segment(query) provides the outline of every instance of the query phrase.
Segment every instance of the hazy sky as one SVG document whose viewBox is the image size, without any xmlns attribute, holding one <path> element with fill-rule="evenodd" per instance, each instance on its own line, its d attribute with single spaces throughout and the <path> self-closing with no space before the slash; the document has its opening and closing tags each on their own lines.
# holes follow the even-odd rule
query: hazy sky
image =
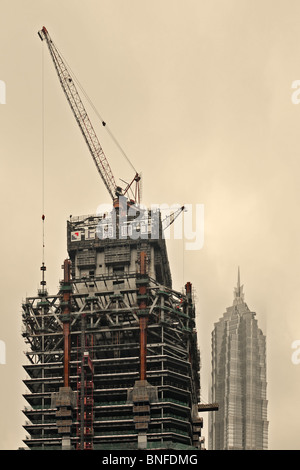
<svg viewBox="0 0 300 470">
<path fill-rule="evenodd" d="M 26 391 L 23 368 L 25 345 L 21 336 L 21 304 L 27 295 L 35 295 L 39 287 L 42 256 L 42 156 L 45 163 L 45 255 L 48 289 L 55 294 L 62 276 L 61 265 L 66 255 L 66 221 L 69 216 L 95 213 L 98 205 L 110 200 L 63 94 L 46 46 L 37 35 L 38 30 L 45 26 L 93 102 L 143 177 L 143 204 L 205 204 L 205 240 L 202 250 L 186 251 L 182 240 L 169 240 L 168 245 L 174 288 L 180 290 L 186 281 L 191 281 L 197 294 L 197 324 L 202 363 L 201 378 L 203 400 L 209 401 L 211 331 L 215 323 L 231 303 L 239 265 L 246 301 L 250 309 L 256 312 L 260 327 L 267 336 L 269 449 L 300 449 L 300 366 L 292 363 L 292 342 L 300 338 L 300 242 L 299 238 L 300 106 L 292 102 L 292 83 L 300 78 L 300 3 L 295 0 L 210 0 L 85 0 L 0 0 L 0 79 L 6 84 L 6 104 L 0 104 L 0 201 L 1 207 L 0 282 L 0 340 L 6 343 L 6 364 L 0 364 L 0 449 L 17 449 L 25 436 L 22 393 Z M 116 178 L 129 179 L 133 177 L 131 169 L 99 125 L 97 131 Z"/>
</svg>

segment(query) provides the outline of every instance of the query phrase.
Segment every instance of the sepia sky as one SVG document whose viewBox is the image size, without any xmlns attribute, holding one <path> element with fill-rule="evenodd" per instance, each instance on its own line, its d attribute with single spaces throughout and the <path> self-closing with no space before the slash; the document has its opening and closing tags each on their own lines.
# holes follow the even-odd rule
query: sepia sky
<svg viewBox="0 0 300 470">
<path fill-rule="evenodd" d="M 204 204 L 204 244 L 201 250 L 186 251 L 185 240 L 168 240 L 168 248 L 174 289 L 181 290 L 186 281 L 192 282 L 197 300 L 197 326 L 202 365 L 201 374 L 202 401 L 209 401 L 211 334 L 214 324 L 232 303 L 239 265 L 247 304 L 257 315 L 259 325 L 267 337 L 269 449 L 300 449 L 300 366 L 292 362 L 292 343 L 300 338 L 300 227 L 299 216 L 300 194 L 300 103 L 292 102 L 292 83 L 300 78 L 300 3 L 296 0 L 210 0 L 85 0 L 0 0 L 0 79 L 6 84 L 6 104 L 0 104 L 0 196 L 1 232 L 0 255 L 0 340 L 6 344 L 6 364 L 0 364 L 0 449 L 18 449 L 25 437 L 22 393 L 26 391 L 23 368 L 25 344 L 21 335 L 21 305 L 26 296 L 36 295 L 41 277 L 43 193 L 45 220 L 45 254 L 47 288 L 56 294 L 62 276 L 61 265 L 66 256 L 66 221 L 70 215 L 94 214 L 101 203 L 110 203 L 110 198 L 99 176 L 58 81 L 46 44 L 40 41 L 37 31 L 45 26 L 92 101 L 143 178 L 143 204 Z M 131 168 L 91 112 L 91 117 L 116 179 L 128 180 L 134 176 Z M 204 434 L 208 445 L 207 415 L 203 415 L 205 422 Z"/>
</svg>

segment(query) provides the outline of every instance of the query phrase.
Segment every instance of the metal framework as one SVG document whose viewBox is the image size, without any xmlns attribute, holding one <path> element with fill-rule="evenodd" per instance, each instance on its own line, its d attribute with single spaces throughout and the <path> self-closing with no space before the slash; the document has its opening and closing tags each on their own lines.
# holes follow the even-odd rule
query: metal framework
<svg viewBox="0 0 300 470">
<path fill-rule="evenodd" d="M 89 280 L 72 280 L 70 323 L 70 387 L 77 395 L 71 428 L 58 428 L 57 417 L 57 403 L 53 402 L 53 397 L 64 386 L 63 373 L 64 367 L 63 302 L 64 282 L 58 295 L 50 296 L 45 290 L 35 297 L 28 297 L 23 305 L 23 335 L 30 349 L 25 353 L 29 363 L 25 367 L 29 377 L 24 381 L 29 390 L 24 396 L 29 405 L 24 411 L 28 421 L 24 426 L 29 435 L 25 442 L 32 449 L 61 449 L 67 432 L 70 448 L 138 448 L 141 436 L 146 438 L 147 448 L 165 448 L 176 445 L 185 448 L 201 447 L 200 436 L 202 423 L 197 413 L 198 409 L 200 383 L 199 376 L 200 362 L 195 325 L 195 314 L 189 283 L 185 295 L 163 286 L 142 272 L 138 273 L 128 273 L 127 278 L 135 281 L 135 289 L 125 289 L 116 293 L 107 289 L 108 281 L 119 281 L 119 276 L 94 278 Z M 141 374 L 140 322 L 147 314 L 147 331 L 146 358 L 144 369 Z M 146 286 L 146 294 L 140 290 L 140 286 Z M 141 300 L 146 304 L 141 309 Z"/>
<path fill-rule="evenodd" d="M 115 179 L 108 161 L 83 103 L 73 79 L 67 66 L 57 48 L 54 44 L 46 28 L 44 26 L 38 33 L 42 41 L 45 39 L 52 59 L 61 85 L 65 95 L 80 129 L 86 142 L 97 169 L 112 199 L 115 200 L 122 192 L 121 188 L 116 184 Z M 136 173 L 132 181 L 128 183 L 122 195 L 129 195 L 129 189 L 135 198 L 133 202 L 140 203 L 140 175 Z M 137 184 L 134 191 L 132 187 L 133 183 Z M 102 120 L 103 126 L 107 125 Z"/>
</svg>

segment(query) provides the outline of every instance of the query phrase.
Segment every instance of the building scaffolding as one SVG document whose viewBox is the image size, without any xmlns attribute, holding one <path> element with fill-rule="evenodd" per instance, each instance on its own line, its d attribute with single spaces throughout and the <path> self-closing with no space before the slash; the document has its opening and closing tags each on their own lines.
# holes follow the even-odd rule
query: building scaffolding
<svg viewBox="0 0 300 470">
<path fill-rule="evenodd" d="M 24 410 L 27 420 L 24 427 L 28 433 L 25 443 L 31 449 L 108 449 L 112 448 L 135 449 L 176 447 L 200 449 L 203 441 L 201 434 L 202 420 L 198 415 L 200 396 L 200 356 L 197 344 L 192 286 L 187 282 L 185 294 L 172 290 L 170 272 L 164 239 L 134 240 L 100 240 L 95 238 L 93 243 L 88 239 L 72 241 L 74 222 L 68 222 L 68 249 L 70 259 L 64 263 L 64 277 L 57 295 L 49 295 L 45 288 L 36 296 L 27 298 L 23 305 L 23 336 L 29 347 L 26 353 L 28 362 L 24 367 L 28 375 L 24 381 L 29 391 L 24 396 L 28 403 Z M 129 253 L 128 257 L 108 256 L 106 250 L 125 253 L 124 245 Z M 70 267 L 71 277 L 65 274 L 66 265 Z M 90 261 L 83 263 L 83 252 Z M 90 218 L 90 230 L 95 220 Z M 76 225 L 77 232 L 83 228 Z M 64 377 L 67 369 L 68 380 Z"/>
</svg>

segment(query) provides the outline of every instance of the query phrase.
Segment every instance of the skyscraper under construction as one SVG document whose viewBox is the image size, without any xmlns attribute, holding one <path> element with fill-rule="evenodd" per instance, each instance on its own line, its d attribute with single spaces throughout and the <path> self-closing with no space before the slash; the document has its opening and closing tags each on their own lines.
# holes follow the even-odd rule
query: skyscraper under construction
<svg viewBox="0 0 300 470">
<path fill-rule="evenodd" d="M 29 390 L 25 397 L 29 406 L 24 409 L 27 420 L 25 427 L 29 435 L 25 442 L 29 448 L 46 449 L 72 448 L 77 449 L 142 448 L 201 447 L 201 420 L 198 416 L 200 363 L 195 326 L 195 311 L 191 285 L 187 282 L 185 295 L 171 289 L 171 277 L 165 243 L 162 237 L 135 240 L 128 237 L 120 239 L 97 238 L 100 216 L 72 218 L 68 223 L 68 245 L 69 259 L 64 262 L 64 277 L 57 295 L 49 295 L 44 284 L 36 297 L 28 297 L 23 305 L 23 335 L 30 348 L 26 353 L 28 363 L 24 367 L 29 377 L 24 381 Z"/>
<path fill-rule="evenodd" d="M 46 29 L 38 32 L 42 40 L 46 40 L 62 86 L 104 182 L 114 201 L 110 211 L 90 216 L 71 217 L 67 224 L 67 244 L 69 257 L 63 262 L 63 276 L 58 293 L 51 295 L 47 292 L 45 277 L 46 265 L 42 264 L 42 282 L 37 296 L 27 297 L 22 312 L 23 336 L 28 346 L 25 383 L 28 391 L 24 396 L 27 402 L 24 412 L 26 416 L 25 428 L 28 434 L 24 441 L 29 449 L 159 449 L 163 448 L 202 449 L 201 429 L 202 421 L 198 414 L 200 395 L 200 361 L 195 324 L 195 309 L 191 283 L 186 284 L 184 293 L 173 291 L 169 265 L 160 212 L 143 210 L 128 197 L 129 184 L 124 192 L 115 186 L 113 176 L 72 80 Z M 140 181 L 136 174 L 134 182 Z"/>
</svg>

